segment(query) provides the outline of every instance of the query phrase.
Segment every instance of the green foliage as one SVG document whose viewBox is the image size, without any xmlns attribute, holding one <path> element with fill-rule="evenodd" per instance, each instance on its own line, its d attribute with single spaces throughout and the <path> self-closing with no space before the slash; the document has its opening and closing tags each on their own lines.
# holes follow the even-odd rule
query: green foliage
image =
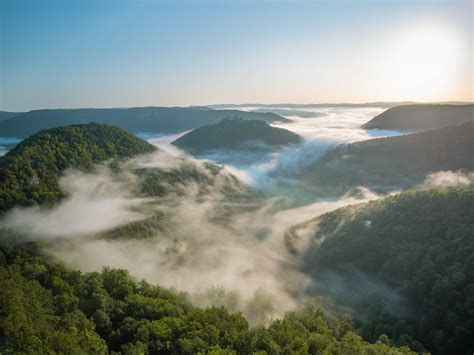
<svg viewBox="0 0 474 355">
<path fill-rule="evenodd" d="M 55 204 L 63 195 L 58 186 L 58 179 L 63 170 L 72 167 L 87 171 L 93 169 L 94 164 L 112 159 L 128 158 L 134 155 L 150 152 L 157 149 L 148 143 L 116 127 L 109 125 L 89 123 L 91 124 L 55 128 L 42 131 L 26 139 L 0 159 L 0 214 L 16 204 L 22 205 Z"/>
<path fill-rule="evenodd" d="M 388 286 L 407 301 L 410 309 L 406 315 L 395 309 L 391 311 L 377 306 L 381 299 L 369 300 L 367 288 L 363 292 L 364 302 L 350 302 L 355 309 L 355 316 L 360 319 L 371 314 L 375 315 L 362 325 L 362 332 L 366 338 L 374 341 L 383 333 L 399 339 L 401 343 L 410 343 L 413 348 L 422 347 L 409 338 L 411 334 L 431 350 L 440 353 L 472 353 L 474 349 L 474 205 L 474 190 L 416 190 L 365 204 L 345 208 L 326 214 L 319 218 L 320 228 L 316 234 L 317 240 L 326 237 L 319 250 L 313 252 L 307 260 L 307 268 L 314 270 L 328 269 L 346 275 L 348 279 L 363 280 L 353 271 L 360 272 Z M 346 283 L 347 288 L 356 290 L 357 286 Z M 382 299 L 388 299 L 386 294 Z"/>
<path fill-rule="evenodd" d="M 21 273 L 21 267 L 15 264 L 0 267 L 0 285 L 0 326 L 3 336 L 1 349 L 2 353 L 47 353 L 51 352 L 60 353 L 106 353 L 107 347 L 103 339 L 94 331 L 95 327 L 93 322 L 85 317 L 83 313 L 78 310 L 73 310 L 64 314 L 60 311 L 62 307 L 62 296 L 66 296 L 67 291 L 53 291 L 53 289 L 45 289 L 38 281 L 24 277 Z"/>
<path fill-rule="evenodd" d="M 387 339 L 371 345 L 353 332 L 351 322 L 346 320 L 329 322 L 320 310 L 309 304 L 300 312 L 287 314 L 282 319 L 271 322 L 268 327 L 250 328 L 246 319 L 239 313 L 232 313 L 222 307 L 197 308 L 190 305 L 185 295 L 143 282 L 135 282 L 126 271 L 106 268 L 100 273 L 81 273 L 52 262 L 42 254 L 38 244 L 15 244 L 4 241 L 0 245 L 0 353 L 36 353 L 99 354 L 103 353 L 142 354 L 154 353 L 189 354 L 201 353 L 218 354 L 386 354 L 410 354 L 409 348 L 393 348 Z"/>
</svg>

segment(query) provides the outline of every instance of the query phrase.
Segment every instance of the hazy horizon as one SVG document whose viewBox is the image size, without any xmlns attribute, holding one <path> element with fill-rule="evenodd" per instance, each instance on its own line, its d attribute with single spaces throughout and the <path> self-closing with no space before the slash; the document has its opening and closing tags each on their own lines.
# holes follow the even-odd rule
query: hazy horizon
<svg viewBox="0 0 474 355">
<path fill-rule="evenodd" d="M 95 109 L 126 109 L 144 107 L 186 108 L 194 108 L 205 107 L 215 109 L 229 109 L 234 108 L 239 111 L 242 107 L 249 107 L 253 106 L 258 107 L 267 107 L 269 108 L 277 106 L 282 107 L 289 105 L 296 107 L 315 106 L 326 106 L 330 107 L 337 106 L 346 106 L 355 105 L 366 106 L 387 105 L 410 104 L 451 104 L 455 105 L 474 104 L 474 101 L 459 101 L 454 101 L 371 101 L 349 102 L 306 102 L 302 103 L 292 102 L 275 102 L 271 103 L 255 102 L 229 103 L 196 104 L 182 105 L 160 105 L 126 106 L 78 106 L 36 107 L 25 110 L 9 111 L 11 110 L 0 109 L 0 111 L 7 112 L 26 112 L 40 110 L 56 110 Z"/>
</svg>

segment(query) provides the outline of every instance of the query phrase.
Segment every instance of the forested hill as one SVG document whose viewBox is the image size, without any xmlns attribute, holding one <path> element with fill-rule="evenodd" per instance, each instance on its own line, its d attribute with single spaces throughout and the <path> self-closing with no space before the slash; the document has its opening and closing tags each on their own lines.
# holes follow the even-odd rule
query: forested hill
<svg viewBox="0 0 474 355">
<path fill-rule="evenodd" d="M 314 244 L 305 257 L 305 269 L 316 277 L 322 289 L 325 283 L 333 296 L 354 309 L 354 316 L 361 319 L 363 332 L 367 339 L 377 338 L 382 332 L 395 339 L 412 328 L 411 335 L 422 341 L 427 348 L 437 354 L 473 354 L 474 347 L 474 189 L 462 190 L 416 190 L 365 204 L 339 209 L 293 229 L 287 238 L 297 238 L 299 231 L 311 226 L 313 232 Z M 400 297 L 407 301 L 410 310 L 407 314 L 397 307 L 389 308 Z M 331 271 L 329 278 L 323 282 L 322 269 Z M 335 274 L 346 275 L 335 287 Z M 391 285 L 392 291 L 383 290 L 381 284 Z M 369 295 L 373 289 L 378 290 L 374 296 Z M 382 304 L 378 311 L 377 304 Z"/>
<path fill-rule="evenodd" d="M 413 132 L 434 129 L 461 124 L 470 121 L 474 121 L 474 105 L 470 104 L 466 105 L 428 104 L 414 104 L 394 107 L 387 110 L 363 125 L 364 129 L 376 129 L 406 131 Z"/>
<path fill-rule="evenodd" d="M 409 135 L 363 141 L 337 147 L 329 151 L 313 164 L 301 172 L 301 178 L 322 193 L 345 193 L 348 189 L 358 186 L 365 186 L 378 191 L 390 190 L 409 187 L 420 183 L 429 172 L 443 170 L 474 169 L 474 121 L 459 126 L 449 127 Z"/>
<path fill-rule="evenodd" d="M 44 130 L 26 139 L 0 159 L 0 214 L 15 204 L 30 205 L 46 203 L 55 203 L 61 196 L 58 184 L 58 179 L 62 171 L 69 167 L 90 170 L 94 164 L 114 158 L 127 158 L 135 155 L 155 151 L 155 147 L 131 134 L 111 125 L 90 123 Z"/>
<path fill-rule="evenodd" d="M 239 313 L 232 313 L 223 308 L 198 308 L 191 305 L 186 295 L 141 281 L 133 280 L 125 270 L 104 269 L 101 273 L 96 272 L 84 274 L 76 270 L 71 270 L 43 255 L 37 244 L 13 244 L 3 241 L 0 246 L 0 352 L 7 354 L 23 353 L 28 354 L 109 354 L 309 354 L 416 354 L 405 347 L 396 348 L 390 345 L 387 336 L 382 336 L 378 342 L 369 344 L 353 331 L 350 319 L 329 322 L 321 311 L 310 305 L 300 312 L 287 314 L 283 319 L 274 321 L 267 327 L 250 328 L 246 319 Z"/>
<path fill-rule="evenodd" d="M 216 123 L 225 118 L 237 115 L 245 119 L 259 119 L 267 122 L 286 121 L 286 119 L 274 113 L 249 112 L 234 110 L 216 110 L 204 107 L 138 107 L 125 109 L 116 108 L 104 109 L 54 109 L 30 111 L 0 122 L 0 136 L 26 137 L 40 130 L 55 127 L 76 124 L 82 124 L 92 122 L 113 124 L 132 133 L 143 132 L 170 133 L 188 130 L 210 124 Z"/>
<path fill-rule="evenodd" d="M 221 149 L 235 150 L 256 149 L 266 149 L 274 147 L 295 144 L 299 143 L 302 139 L 299 135 L 284 129 L 273 127 L 264 121 L 252 120 L 245 120 L 237 118 L 225 119 L 218 123 L 198 128 L 175 140 L 172 144 L 192 153 L 197 153 Z"/>
</svg>

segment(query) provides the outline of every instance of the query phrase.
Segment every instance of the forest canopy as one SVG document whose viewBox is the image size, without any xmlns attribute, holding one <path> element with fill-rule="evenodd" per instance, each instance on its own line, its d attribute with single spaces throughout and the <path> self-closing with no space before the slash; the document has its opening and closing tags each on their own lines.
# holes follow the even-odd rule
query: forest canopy
<svg viewBox="0 0 474 355">
<path fill-rule="evenodd" d="M 402 326 L 399 320 L 406 320 L 405 327 L 414 338 L 419 340 L 429 349 L 439 354 L 454 353 L 471 353 L 474 349 L 474 325 L 473 320 L 474 296 L 474 189 L 452 190 L 414 190 L 361 205 L 350 206 L 317 217 L 314 240 L 318 241 L 305 257 L 305 268 L 328 287 L 327 291 L 354 310 L 354 314 L 361 322 L 362 332 L 366 339 L 372 340 L 384 333 L 392 337 L 404 335 L 396 328 Z M 388 286 L 392 290 L 375 295 L 383 304 L 377 309 L 375 301 L 369 302 L 368 285 L 375 282 Z M 400 306 L 390 309 L 390 293 L 404 300 L 411 316 L 404 315 Z M 336 291 L 329 281 L 335 279 L 335 273 L 342 276 L 344 291 Z M 324 269 L 331 277 L 323 282 L 320 277 Z"/>
<path fill-rule="evenodd" d="M 193 354 L 198 353 L 221 354 L 287 354 L 291 353 L 332 354 L 415 354 L 406 347 L 392 347 L 387 336 L 381 336 L 376 343 L 369 344 L 353 331 L 351 318 L 329 321 L 321 310 L 309 303 L 301 312 L 289 312 L 282 319 L 271 322 L 268 326 L 252 328 L 240 313 L 232 313 L 221 307 L 198 308 L 191 305 L 186 294 L 152 285 L 144 281 L 136 281 L 124 270 L 105 268 L 102 272 L 84 273 L 69 269 L 43 255 L 37 244 L 19 244 L 3 241 L 0 245 L 0 351 L 4 353 L 87 353 L 102 354 L 111 353 L 134 354 Z"/>
<path fill-rule="evenodd" d="M 0 187 L 0 214 L 15 205 L 53 204 L 63 195 L 59 188 L 58 179 L 64 170 L 71 167 L 86 171 L 91 171 L 95 164 L 112 159 L 122 159 L 131 157 L 138 154 L 148 153 L 157 150 L 154 146 L 112 125 L 89 123 L 89 124 L 69 126 L 44 130 L 26 139 L 0 159 L 0 179 L 2 183 Z"/>
</svg>

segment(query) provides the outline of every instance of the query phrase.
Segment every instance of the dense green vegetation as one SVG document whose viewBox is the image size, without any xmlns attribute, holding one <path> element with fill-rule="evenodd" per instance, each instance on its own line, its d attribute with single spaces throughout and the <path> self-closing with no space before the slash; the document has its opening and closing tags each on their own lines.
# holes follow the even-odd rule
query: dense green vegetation
<svg viewBox="0 0 474 355">
<path fill-rule="evenodd" d="M 0 136 L 26 137 L 43 129 L 76 124 L 83 124 L 91 122 L 112 124 L 133 133 L 142 132 L 153 132 L 158 133 L 183 131 L 218 122 L 229 115 L 238 115 L 246 119 L 256 119 L 268 122 L 281 121 L 286 121 L 286 119 L 274 113 L 248 112 L 233 110 L 216 110 L 204 107 L 137 107 L 125 109 L 118 108 L 102 109 L 59 109 L 35 110 L 20 114 L 0 122 Z"/>
<path fill-rule="evenodd" d="M 450 126 L 457 125 L 474 120 L 474 105 L 421 104 L 414 104 L 410 105 L 404 105 L 391 108 L 375 117 L 364 125 L 363 128 L 368 129 L 398 130 L 399 131 L 420 131 L 440 128 Z"/>
<path fill-rule="evenodd" d="M 395 137 L 375 139 L 339 146 L 329 151 L 313 164 L 301 172 L 300 177 L 315 189 L 324 194 L 345 193 L 348 189 L 359 186 L 365 186 L 377 191 L 392 190 L 410 187 L 422 182 L 429 172 L 444 170 L 474 169 L 474 121 L 459 126 L 447 127 L 442 129 Z"/>
<path fill-rule="evenodd" d="M 407 333 L 420 340 L 429 350 L 439 354 L 471 354 L 474 350 L 474 190 L 419 190 L 405 193 L 362 205 L 343 208 L 316 218 L 316 228 L 315 241 L 322 241 L 320 245 L 316 242 L 306 257 L 306 270 L 318 277 L 320 284 L 326 282 L 332 296 L 353 308 L 355 317 L 359 318 L 364 336 L 371 340 L 384 333 L 395 339 Z M 371 299 L 368 285 L 378 283 L 379 292 L 375 292 Z M 339 286 L 331 285 L 335 278 L 334 273 L 344 276 Z M 324 280 L 321 276 L 323 270 L 330 271 L 330 277 Z M 399 303 L 390 305 L 398 296 L 402 297 Z M 382 290 L 382 285 L 386 286 L 392 291 Z M 403 311 L 403 300 L 407 309 Z M 356 280 L 352 284 L 346 280 Z"/>
<path fill-rule="evenodd" d="M 58 179 L 64 169 L 71 167 L 88 171 L 92 169 L 94 164 L 112 159 L 128 158 L 134 155 L 154 151 L 156 148 L 148 143 L 116 127 L 109 125 L 91 123 L 84 125 L 79 125 L 57 128 L 42 131 L 26 139 L 0 159 L 0 214 L 14 205 L 54 204 L 62 195 L 58 185 Z"/>
<path fill-rule="evenodd" d="M 196 308 L 189 303 L 185 294 L 151 285 L 144 281 L 134 281 L 125 270 L 105 269 L 101 272 L 87 273 L 71 270 L 43 255 L 37 244 L 15 244 L 4 241 L 0 244 L 0 337 L 0 353 L 65 353 L 69 354 L 90 353 L 96 354 L 109 353 L 136 354 L 156 353 L 189 354 L 199 353 L 220 354 L 294 354 L 411 354 L 408 348 L 395 348 L 391 346 L 387 337 L 382 335 L 376 344 L 369 344 L 353 331 L 350 318 L 329 322 L 321 311 L 310 305 L 300 312 L 287 314 L 283 319 L 274 321 L 267 327 L 250 328 L 242 314 L 229 312 L 223 308 Z"/>
<path fill-rule="evenodd" d="M 248 149 L 255 150 L 261 149 L 265 150 L 277 146 L 296 144 L 302 140 L 300 136 L 287 130 L 270 126 L 269 124 L 263 121 L 253 120 L 244 120 L 241 118 L 236 117 L 223 120 L 219 123 L 198 128 L 188 133 L 174 141 L 173 144 L 189 152 L 198 154 L 203 152 L 221 149 L 233 149 L 244 150 Z"/>
</svg>

